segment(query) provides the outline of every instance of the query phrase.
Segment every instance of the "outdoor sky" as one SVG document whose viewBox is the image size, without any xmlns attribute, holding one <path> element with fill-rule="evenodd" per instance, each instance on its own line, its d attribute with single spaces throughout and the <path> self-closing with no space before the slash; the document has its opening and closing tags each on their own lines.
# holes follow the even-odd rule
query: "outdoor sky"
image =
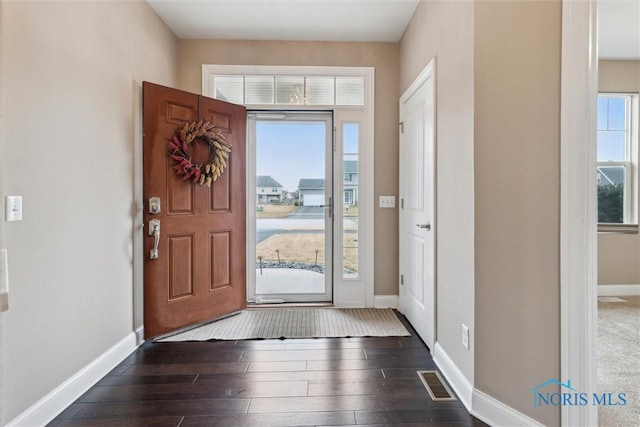
<svg viewBox="0 0 640 427">
<path fill-rule="evenodd" d="M 621 97 L 598 96 L 598 106 L 597 127 L 598 131 L 597 158 L 598 161 L 625 161 L 625 142 L 625 124 L 626 116 L 625 99 Z"/>
<path fill-rule="evenodd" d="M 325 161 L 326 157 L 325 144 L 326 133 L 324 121 L 276 121 L 258 120 L 256 125 L 257 145 L 257 175 L 268 175 L 283 185 L 283 189 L 291 192 L 296 191 L 301 178 L 321 179 L 325 177 Z M 604 97 L 600 96 L 598 102 L 598 161 L 609 161 L 624 160 L 625 154 L 624 132 L 625 124 L 625 102 L 623 97 Z M 344 128 L 344 153 L 357 153 L 358 141 L 358 125 L 348 123 Z M 358 156 L 345 156 L 345 159 L 356 159 Z"/>
<path fill-rule="evenodd" d="M 258 120 L 256 124 L 256 144 L 257 148 L 256 167 L 258 176 L 267 175 L 272 177 L 282 185 L 284 190 L 292 192 L 298 189 L 299 180 L 304 178 L 317 179 L 324 179 L 326 154 L 325 144 L 327 131 L 324 121 L 313 122 L 309 121 L 302 122 L 288 121 L 262 121 Z M 345 143 L 345 152 L 353 153 L 357 152 L 358 133 L 357 124 L 347 124 L 344 129 Z"/>
</svg>

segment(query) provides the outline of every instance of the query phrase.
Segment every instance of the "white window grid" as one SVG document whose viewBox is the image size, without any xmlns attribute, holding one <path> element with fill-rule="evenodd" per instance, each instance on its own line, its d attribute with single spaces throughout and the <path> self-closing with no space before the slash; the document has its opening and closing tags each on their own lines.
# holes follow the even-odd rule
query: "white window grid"
<svg viewBox="0 0 640 427">
<path fill-rule="evenodd" d="M 637 127 L 637 119 L 634 121 L 634 114 L 638 114 L 635 107 L 638 102 L 638 95 L 626 93 L 608 93 L 600 92 L 597 97 L 616 98 L 623 98 L 625 102 L 624 133 L 624 161 L 597 161 L 597 169 L 609 167 L 622 167 L 624 170 L 623 223 L 628 224 L 634 221 L 634 207 L 638 202 L 638 197 L 633 197 L 638 187 L 635 179 L 633 178 L 637 176 L 637 163 L 638 159 L 633 160 L 634 154 L 637 158 L 638 146 L 638 129 L 633 130 L 634 123 Z M 600 184 L 600 173 L 598 173 L 598 184 Z M 607 129 L 597 129 L 600 130 L 609 130 Z M 634 148 L 634 139 L 636 147 Z"/>
<path fill-rule="evenodd" d="M 355 76 L 277 75 L 247 74 L 243 75 L 233 74 L 210 74 L 210 82 L 212 97 L 230 102 L 247 105 L 262 106 L 289 105 L 323 107 L 363 107 L 365 103 L 365 77 Z"/>
</svg>

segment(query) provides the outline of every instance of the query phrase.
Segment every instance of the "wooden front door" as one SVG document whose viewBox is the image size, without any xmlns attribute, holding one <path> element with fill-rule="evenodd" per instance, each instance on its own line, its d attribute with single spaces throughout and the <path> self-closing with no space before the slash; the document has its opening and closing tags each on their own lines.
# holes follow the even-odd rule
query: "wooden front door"
<svg viewBox="0 0 640 427">
<path fill-rule="evenodd" d="M 230 313 L 246 306 L 246 192 L 245 161 L 246 111 L 244 107 L 145 82 L 143 86 L 143 151 L 144 175 L 143 184 L 145 237 L 144 290 L 144 316 L 145 338 L 154 336 Z M 186 180 L 176 174 L 170 152 L 169 144 L 177 128 L 189 121 L 209 121 L 221 130 L 231 148 L 227 167 L 221 176 L 208 187 Z M 188 148 L 194 162 L 201 163 L 207 161 L 208 149 L 206 142 L 196 141 Z M 155 244 L 155 237 L 150 234 L 152 220 L 159 220 L 159 237 L 157 245 L 157 258 L 152 259 L 151 254 Z M 159 198 L 160 206 L 159 213 L 151 213 L 150 198 Z"/>
</svg>

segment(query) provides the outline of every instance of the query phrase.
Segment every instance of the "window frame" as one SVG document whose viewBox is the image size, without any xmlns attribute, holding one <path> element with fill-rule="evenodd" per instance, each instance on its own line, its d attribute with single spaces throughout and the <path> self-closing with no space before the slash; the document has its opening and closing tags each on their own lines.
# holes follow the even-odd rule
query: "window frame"
<svg viewBox="0 0 640 427">
<path fill-rule="evenodd" d="M 346 205 L 352 204 L 353 202 L 353 190 L 343 189 L 343 203 Z"/>
<path fill-rule="evenodd" d="M 624 92 L 598 92 L 598 100 L 602 97 L 613 98 L 625 98 L 625 122 L 624 126 L 625 136 L 625 159 L 621 161 L 596 161 L 596 168 L 607 167 L 624 167 L 625 171 L 624 175 L 625 179 L 623 214 L 623 223 L 610 223 L 598 222 L 598 232 L 603 233 L 638 233 L 638 207 L 640 195 L 638 193 L 638 133 L 638 123 L 639 119 L 638 100 L 638 93 Z M 600 184 L 596 182 L 596 190 Z M 597 170 L 596 177 L 600 173 Z"/>
</svg>

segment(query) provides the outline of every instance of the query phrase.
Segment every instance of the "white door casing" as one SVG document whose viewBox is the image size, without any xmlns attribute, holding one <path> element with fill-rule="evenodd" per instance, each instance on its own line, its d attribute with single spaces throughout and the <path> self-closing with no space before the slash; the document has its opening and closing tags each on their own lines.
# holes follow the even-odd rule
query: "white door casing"
<svg viewBox="0 0 640 427">
<path fill-rule="evenodd" d="M 597 27 L 597 0 L 577 2 L 572 0 L 562 0 L 562 13 L 561 150 L 561 251 L 560 255 L 561 275 L 561 348 L 560 379 L 563 383 L 569 380 L 578 385 L 583 392 L 592 393 L 598 390 L 597 365 L 597 199 L 594 185 L 588 183 L 596 183 L 596 109 L 598 84 Z M 596 425 L 598 419 L 597 406 L 563 405 L 561 409 L 561 426 Z"/>
<path fill-rule="evenodd" d="M 400 292 L 400 311 L 406 316 L 428 347 L 433 351 L 435 340 L 436 305 L 435 244 L 436 230 L 435 211 L 435 60 L 434 58 L 400 98 L 400 196 L 401 200 L 400 213 L 400 271 L 401 275 Z"/>
</svg>

